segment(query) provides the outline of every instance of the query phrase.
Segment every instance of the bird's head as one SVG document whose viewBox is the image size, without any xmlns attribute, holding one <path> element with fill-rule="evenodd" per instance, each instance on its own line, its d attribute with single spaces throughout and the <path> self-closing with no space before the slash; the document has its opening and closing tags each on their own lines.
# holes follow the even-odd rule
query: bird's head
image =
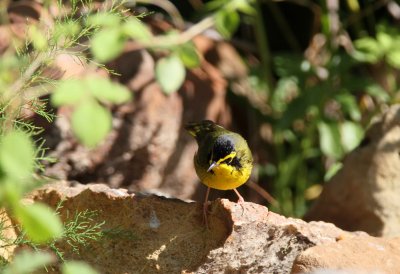
<svg viewBox="0 0 400 274">
<path fill-rule="evenodd" d="M 235 138 L 229 135 L 220 135 L 215 141 L 211 151 L 208 155 L 207 159 L 208 159 L 209 166 L 207 172 L 211 172 L 220 165 L 224 164 L 238 168 L 242 167 L 237 156 L 237 144 Z"/>
<path fill-rule="evenodd" d="M 213 172 L 213 170 L 222 164 L 227 164 L 239 168 L 241 165 L 237 156 L 238 140 L 242 137 L 238 134 L 229 131 L 209 120 L 205 120 L 197 123 L 190 123 L 185 126 L 185 129 L 195 138 L 198 143 L 206 143 L 202 149 L 198 153 L 202 154 L 200 158 L 206 158 L 207 162 L 209 166 L 206 172 Z"/>
</svg>

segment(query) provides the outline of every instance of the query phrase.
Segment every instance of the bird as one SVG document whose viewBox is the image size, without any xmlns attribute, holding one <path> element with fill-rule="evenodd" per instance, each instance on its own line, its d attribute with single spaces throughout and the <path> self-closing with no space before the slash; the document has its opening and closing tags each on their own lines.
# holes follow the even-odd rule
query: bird
<svg viewBox="0 0 400 274">
<path fill-rule="evenodd" d="M 203 206 L 203 219 L 208 229 L 207 211 L 209 194 L 211 188 L 221 190 L 233 190 L 238 197 L 238 203 L 243 205 L 244 199 L 237 190 L 238 187 L 245 183 L 250 177 L 253 165 L 253 160 L 251 151 L 245 139 L 239 134 L 228 130 L 210 120 L 205 120 L 198 122 L 194 122 L 188 123 L 185 127 L 189 134 L 194 137 L 198 145 L 198 149 L 194 156 L 194 165 L 196 173 L 202 183 L 207 186 L 207 190 L 205 200 Z"/>
</svg>

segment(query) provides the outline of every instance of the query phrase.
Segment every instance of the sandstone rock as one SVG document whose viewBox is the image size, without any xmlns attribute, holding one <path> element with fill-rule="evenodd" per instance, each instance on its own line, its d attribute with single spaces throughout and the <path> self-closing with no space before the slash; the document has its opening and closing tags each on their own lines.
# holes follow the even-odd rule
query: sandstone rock
<svg viewBox="0 0 400 274">
<path fill-rule="evenodd" d="M 400 273 L 400 238 L 387 239 L 368 236 L 361 236 L 342 240 L 335 243 L 331 243 L 321 246 L 314 246 L 301 253 L 296 259 L 293 265 L 292 274 L 305 273 L 319 269 L 325 269 L 345 271 L 345 273 L 377 273 L 386 274 Z"/>
<path fill-rule="evenodd" d="M 8 26 L 6 26 L 2 25 L 4 26 L 0 26 L 0 54 L 2 54 L 9 48 L 11 41 L 11 32 Z"/>
<path fill-rule="evenodd" d="M 390 108 L 382 118 L 374 123 L 367 132 L 364 140 L 361 145 L 348 155 L 344 161 L 344 166 L 324 187 L 322 194 L 306 215 L 305 220 L 321 220 L 333 223 L 345 230 L 361 230 L 377 236 L 393 236 L 400 235 L 400 159 L 399 155 L 400 147 L 400 104 Z"/>
<path fill-rule="evenodd" d="M 96 210 L 97 214 L 92 220 L 97 223 L 104 222 L 103 231 L 122 230 L 121 236 L 105 237 L 98 242 L 92 242 L 87 246 L 79 248 L 80 254 L 75 253 L 67 243 L 58 244 L 67 259 L 78 259 L 88 261 L 102 273 L 252 273 L 290 273 L 294 259 L 303 251 L 311 247 L 334 243 L 339 239 L 356 237 L 357 233 L 349 233 L 323 222 L 315 222 L 307 223 L 298 219 L 287 218 L 271 212 L 261 205 L 246 203 L 242 206 L 227 200 L 217 200 L 211 203 L 209 216 L 210 230 L 206 230 L 202 222 L 202 208 L 199 204 L 149 195 L 130 195 L 124 190 L 110 188 L 104 185 L 94 185 L 70 187 L 60 184 L 47 186 L 32 193 L 29 199 L 44 202 L 55 207 L 60 200 L 64 200 L 60 215 L 64 220 L 77 211 Z"/>
</svg>

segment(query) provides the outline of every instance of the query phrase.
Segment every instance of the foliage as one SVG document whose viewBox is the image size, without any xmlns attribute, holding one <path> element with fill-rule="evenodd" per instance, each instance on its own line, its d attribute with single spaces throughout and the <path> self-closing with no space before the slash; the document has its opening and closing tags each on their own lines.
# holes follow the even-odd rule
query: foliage
<svg viewBox="0 0 400 274">
<path fill-rule="evenodd" d="M 26 229 L 27 225 L 22 223 L 22 227 L 16 227 L 12 225 L 6 225 L 7 216 L 4 211 L 0 216 L 0 240 L 2 243 L 0 246 L 2 248 L 9 246 L 29 246 L 33 250 L 18 253 L 17 257 L 13 263 L 4 267 L 3 271 L 17 271 L 11 273 L 32 273 L 32 269 L 36 269 L 41 268 L 45 265 L 53 265 L 56 261 L 54 256 L 46 251 L 52 250 L 57 257 L 58 261 L 68 265 L 70 263 L 65 260 L 63 251 L 57 246 L 61 242 L 71 247 L 72 253 L 79 254 L 80 249 L 87 247 L 92 242 L 99 241 L 108 235 L 108 230 L 103 229 L 104 222 L 96 222 L 95 218 L 98 213 L 95 211 L 85 210 L 75 212 L 70 216 L 68 210 L 62 225 L 62 235 L 55 239 L 45 242 L 41 242 L 35 241 L 26 235 L 29 231 Z M 9 229 L 15 229 L 24 231 L 15 239 L 8 238 L 2 233 Z M 55 216 L 58 216 L 62 207 L 62 202 L 55 210 Z M 25 262 L 30 255 L 32 259 L 27 263 L 22 266 L 18 264 Z M 33 228 L 37 229 L 42 228 L 40 225 L 34 225 Z M 42 218 L 47 216 L 39 216 Z M 44 232 L 42 235 L 46 235 Z"/>
<path fill-rule="evenodd" d="M 377 25 L 377 31 L 376 38 L 370 37 L 363 37 L 355 41 L 356 50 L 353 55 L 357 60 L 361 62 L 365 62 L 373 64 L 380 62 L 384 62 L 389 66 L 395 69 L 400 69 L 400 34 L 397 29 L 390 28 L 384 25 Z"/>
<path fill-rule="evenodd" d="M 74 261 L 70 261 L 63 264 L 62 271 L 63 274 L 73 274 L 77 273 L 86 274 L 95 274 L 98 272 L 96 271 L 95 271 L 85 263 L 84 262 Z"/>
<path fill-rule="evenodd" d="M 48 253 L 43 252 L 39 252 L 23 251 L 16 256 L 13 263 L 6 266 L 2 271 L 3 274 L 12 274 L 16 273 L 21 274 L 28 274 L 32 273 L 36 270 L 43 268 L 43 266 L 53 262 L 53 257 Z"/>
<path fill-rule="evenodd" d="M 103 228 L 104 222 L 96 223 L 94 218 L 98 213 L 95 211 L 91 211 L 86 209 L 86 210 L 80 212 L 76 212 L 70 219 L 68 215 L 64 224 L 64 230 L 63 239 L 72 249 L 73 253 L 79 254 L 79 249 L 87 246 L 92 241 L 98 241 L 102 239 L 105 235 Z M 56 248 L 56 242 L 50 246 L 56 250 L 57 250 L 56 254 L 61 254 L 60 259 L 64 260 L 62 256 L 60 251 Z"/>
<path fill-rule="evenodd" d="M 272 131 L 271 148 L 270 152 L 272 156 L 270 162 L 259 164 L 259 181 L 267 180 L 280 205 L 274 209 L 288 215 L 303 216 L 311 199 L 317 198 L 318 194 L 306 195 L 308 193 L 320 191 L 324 181 L 330 179 L 340 168 L 343 157 L 359 145 L 369 124 L 371 117 L 389 104 L 395 103 L 399 88 L 396 70 L 399 63 L 398 47 L 400 34 L 398 29 L 389 28 L 384 24 L 379 24 L 371 31 L 376 33 L 375 37 L 366 35 L 367 29 L 359 29 L 356 35 L 363 36 L 351 42 L 349 35 L 346 42 L 340 41 L 353 26 L 348 24 L 347 29 L 339 23 L 339 34 L 331 32 L 332 28 L 323 25 L 321 33 L 314 33 L 314 38 L 324 42 L 315 49 L 311 41 L 306 54 L 293 51 L 280 52 L 273 57 L 268 45 L 261 42 L 268 40 L 266 28 L 256 22 L 253 24 L 260 50 L 260 65 L 252 69 L 259 72 L 250 76 L 249 80 L 256 77 L 257 81 L 250 81 L 254 93 L 263 93 L 267 99 L 265 102 L 270 108 L 267 113 L 254 106 L 252 111 L 258 112 L 260 122 L 269 121 Z M 287 23 L 288 18 L 279 17 L 279 10 L 271 3 L 271 12 L 280 19 L 278 27 L 291 28 Z M 368 70 L 375 67 L 383 71 L 383 81 L 379 82 L 372 78 Z M 311 10 L 319 9 L 328 20 L 332 12 L 317 4 L 310 4 L 305 6 Z M 287 28 L 286 39 L 291 42 L 297 38 Z M 256 9 L 257 19 L 262 17 L 262 9 Z M 367 5 L 366 9 L 373 8 Z M 327 21 L 332 24 L 336 22 Z"/>
<path fill-rule="evenodd" d="M 359 105 L 354 96 L 359 93 L 360 86 L 366 83 L 367 79 L 358 86 L 353 83 L 353 79 L 348 76 L 357 63 L 341 53 L 337 53 L 331 57 L 324 67 L 328 73 L 324 79 L 318 73 L 318 67 L 314 67 L 305 60 L 297 63 L 298 67 L 293 67 L 292 56 L 279 56 L 275 58 L 276 70 L 280 77 L 279 83 L 270 98 L 270 105 L 272 109 L 274 118 L 272 125 L 275 133 L 274 145 L 278 151 L 275 166 L 276 174 L 272 174 L 275 178 L 276 195 L 281 204 L 280 210 L 286 214 L 303 215 L 306 205 L 304 193 L 312 181 L 317 182 L 323 178 L 325 172 L 332 172 L 329 168 L 336 168 L 339 161 L 349 152 L 358 146 L 363 137 L 364 129 L 360 123 L 362 114 Z M 282 86 L 288 91 L 294 91 L 296 93 L 282 94 Z M 317 79 L 310 86 L 309 79 Z"/>
<path fill-rule="evenodd" d="M 72 117 L 72 129 L 79 140 L 88 147 L 94 147 L 105 138 L 111 129 L 111 112 L 100 104 L 112 103 L 119 104 L 127 101 L 131 99 L 131 94 L 125 87 L 101 78 L 89 77 L 80 80 L 72 79 L 62 81 L 57 87 L 52 97 L 52 104 L 59 107 L 65 105 L 73 107 L 74 111 Z"/>
<path fill-rule="evenodd" d="M 180 86 L 185 78 L 186 73 L 183 64 L 181 60 L 178 56 L 174 55 L 169 56 L 161 59 L 157 62 L 156 69 L 156 77 L 158 81 L 163 89 L 165 93 L 169 94 L 177 90 Z M 171 81 L 172 78 L 175 81 Z"/>
<path fill-rule="evenodd" d="M 59 4 L 58 8 L 60 12 L 58 17 L 53 18 L 53 24 L 47 24 L 43 21 L 27 26 L 27 37 L 14 37 L 14 42 L 9 44 L 0 61 L 0 207 L 6 207 L 21 226 L 21 237 L 11 244 L 15 245 L 24 244 L 33 247 L 33 251 L 17 254 L 12 263 L 3 268 L 4 273 L 29 273 L 54 261 L 52 256 L 47 252 L 50 247 L 62 260 L 62 254 L 55 244 L 61 239 L 67 240 L 75 252 L 89 240 L 97 240 L 102 234 L 98 231 L 102 224 L 90 225 L 90 212 L 85 211 L 77 214 L 74 219 L 63 225 L 58 215 L 47 205 L 40 203 L 25 205 L 20 202 L 24 194 L 43 184 L 44 180 L 34 174 L 44 168 L 40 161 L 48 161 L 42 139 L 38 136 L 43 130 L 29 121 L 29 112 L 39 115 L 51 122 L 55 116 L 46 108 L 48 100 L 42 97 L 53 93 L 51 100 L 55 106 L 73 105 L 72 123 L 75 134 L 86 146 L 93 147 L 103 139 L 111 129 L 111 114 L 106 105 L 123 103 L 131 99 L 131 94 L 125 87 L 106 79 L 100 79 L 90 76 L 80 80 L 70 79 L 60 82 L 46 75 L 46 70 L 60 54 L 74 55 L 93 72 L 104 65 L 96 63 L 82 55 L 77 53 L 76 49 L 83 46 L 82 41 L 93 37 L 95 42 L 100 31 L 98 27 L 89 23 L 92 16 L 81 12 L 82 7 L 92 11 L 94 7 L 90 1 L 72 1 L 70 6 Z M 88 266 L 77 263 L 72 263 L 65 266 L 64 272 L 70 272 L 79 269 L 91 273 Z M 121 16 L 120 6 L 114 6 L 107 12 L 110 17 Z M 0 226 L 1 235 L 6 227 Z"/>
</svg>

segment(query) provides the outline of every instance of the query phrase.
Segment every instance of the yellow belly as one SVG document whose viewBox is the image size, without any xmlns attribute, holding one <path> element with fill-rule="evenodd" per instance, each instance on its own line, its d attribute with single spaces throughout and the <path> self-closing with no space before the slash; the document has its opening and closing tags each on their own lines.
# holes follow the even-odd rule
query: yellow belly
<svg viewBox="0 0 400 274">
<path fill-rule="evenodd" d="M 252 168 L 252 166 L 248 165 L 243 167 L 239 170 L 229 165 L 225 164 L 221 164 L 213 169 L 214 174 L 210 172 L 203 171 L 198 174 L 202 182 L 206 185 L 212 188 L 222 190 L 228 190 L 236 188 L 240 186 L 246 182 L 250 176 Z"/>
</svg>

